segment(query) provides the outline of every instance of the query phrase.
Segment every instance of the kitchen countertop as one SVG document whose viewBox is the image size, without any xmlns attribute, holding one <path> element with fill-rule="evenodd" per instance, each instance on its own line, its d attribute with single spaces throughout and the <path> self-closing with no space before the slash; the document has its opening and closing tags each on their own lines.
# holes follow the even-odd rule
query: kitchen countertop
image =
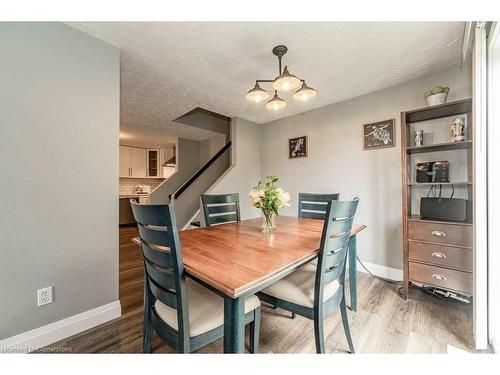
<svg viewBox="0 0 500 375">
<path fill-rule="evenodd" d="M 120 200 L 121 199 L 132 198 L 137 198 L 142 195 L 148 196 L 147 195 L 147 194 L 127 194 L 123 195 L 119 195 Z"/>
</svg>

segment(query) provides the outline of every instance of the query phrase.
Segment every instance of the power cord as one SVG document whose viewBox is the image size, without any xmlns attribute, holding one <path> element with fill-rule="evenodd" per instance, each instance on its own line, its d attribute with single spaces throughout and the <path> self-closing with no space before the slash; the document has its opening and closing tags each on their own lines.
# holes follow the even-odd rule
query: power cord
<svg viewBox="0 0 500 375">
<path fill-rule="evenodd" d="M 462 299 L 453 298 L 439 290 L 433 287 L 423 286 L 418 285 L 410 282 L 408 287 L 419 290 L 426 294 L 444 301 L 454 300 L 455 301 L 459 301 L 463 303 L 469 303 Z M 391 285 L 402 283 L 404 281 L 389 280 L 373 274 L 363 263 L 360 259 L 356 253 L 357 260 L 360 264 L 371 276 Z M 401 295 L 404 287 L 402 286 L 397 289 L 398 294 Z"/>
<path fill-rule="evenodd" d="M 379 276 L 374 275 L 363 263 L 360 259 L 357 253 L 356 256 L 357 260 L 364 269 L 373 277 L 381 280 L 389 284 L 395 284 L 403 282 L 401 279 L 401 281 L 391 280 L 386 279 Z"/>
</svg>

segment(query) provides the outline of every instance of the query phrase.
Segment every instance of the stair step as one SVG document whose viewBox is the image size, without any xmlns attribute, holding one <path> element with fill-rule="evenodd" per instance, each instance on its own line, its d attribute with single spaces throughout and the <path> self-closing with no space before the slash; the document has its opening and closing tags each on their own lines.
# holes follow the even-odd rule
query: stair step
<svg viewBox="0 0 500 375">
<path fill-rule="evenodd" d="M 190 226 L 191 225 L 197 227 L 201 227 L 200 221 L 194 221 L 196 222 L 191 222 Z"/>
</svg>

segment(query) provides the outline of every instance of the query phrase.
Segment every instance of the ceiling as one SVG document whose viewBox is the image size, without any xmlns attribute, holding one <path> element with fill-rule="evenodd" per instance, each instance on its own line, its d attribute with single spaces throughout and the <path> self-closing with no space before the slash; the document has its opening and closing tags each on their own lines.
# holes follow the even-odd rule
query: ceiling
<svg viewBox="0 0 500 375">
<path fill-rule="evenodd" d="M 433 71 L 444 70 L 460 65 L 465 22 L 385 23 L 339 23 L 302 22 L 286 23 L 154 22 L 93 22 L 89 23 L 70 23 L 70 25 L 115 45 L 121 49 L 121 130 L 129 134 L 165 134 L 199 140 L 209 138 L 211 132 L 171 121 L 196 107 L 200 107 L 230 117 L 236 116 L 258 123 L 264 123 L 365 94 L 421 77 Z M 277 59 L 270 51 L 277 44 L 286 44 L 289 50 L 283 59 L 284 65 L 288 65 L 290 72 L 306 80 L 308 84 L 318 90 L 319 95 L 308 103 L 294 102 L 289 95 L 282 95 L 289 105 L 281 112 L 270 112 L 261 104 L 253 104 L 244 100 L 244 95 L 255 83 L 255 79 L 273 79 L 277 74 Z"/>
</svg>

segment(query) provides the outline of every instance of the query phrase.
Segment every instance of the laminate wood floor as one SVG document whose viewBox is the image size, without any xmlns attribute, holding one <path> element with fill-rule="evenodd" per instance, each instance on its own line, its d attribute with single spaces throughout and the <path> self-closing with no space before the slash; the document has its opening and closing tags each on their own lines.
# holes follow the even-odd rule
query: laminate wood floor
<svg viewBox="0 0 500 375">
<path fill-rule="evenodd" d="M 399 284 L 392 285 L 363 273 L 358 274 L 358 309 L 356 313 L 348 312 L 353 340 L 357 353 L 446 353 L 448 344 L 472 352 L 472 318 L 471 307 L 457 302 L 440 300 L 412 289 L 412 298 L 406 301 L 402 300 L 398 294 Z M 142 352 L 142 331 L 143 317 L 142 306 L 143 284 L 143 269 L 141 249 L 130 241 L 137 233 L 136 228 L 120 228 L 120 295 L 122 314 L 120 318 L 51 345 L 52 348 L 65 348 L 74 353 L 131 353 Z M 260 353 L 315 353 L 312 321 L 298 316 L 293 320 L 286 311 L 263 307 L 260 347 Z M 326 353 L 345 353 L 348 349 L 339 314 L 334 314 L 325 320 Z M 165 344 L 155 335 L 152 350 L 156 353 L 170 353 L 174 351 Z M 221 339 L 197 351 L 203 353 L 222 353 L 223 347 Z"/>
</svg>

